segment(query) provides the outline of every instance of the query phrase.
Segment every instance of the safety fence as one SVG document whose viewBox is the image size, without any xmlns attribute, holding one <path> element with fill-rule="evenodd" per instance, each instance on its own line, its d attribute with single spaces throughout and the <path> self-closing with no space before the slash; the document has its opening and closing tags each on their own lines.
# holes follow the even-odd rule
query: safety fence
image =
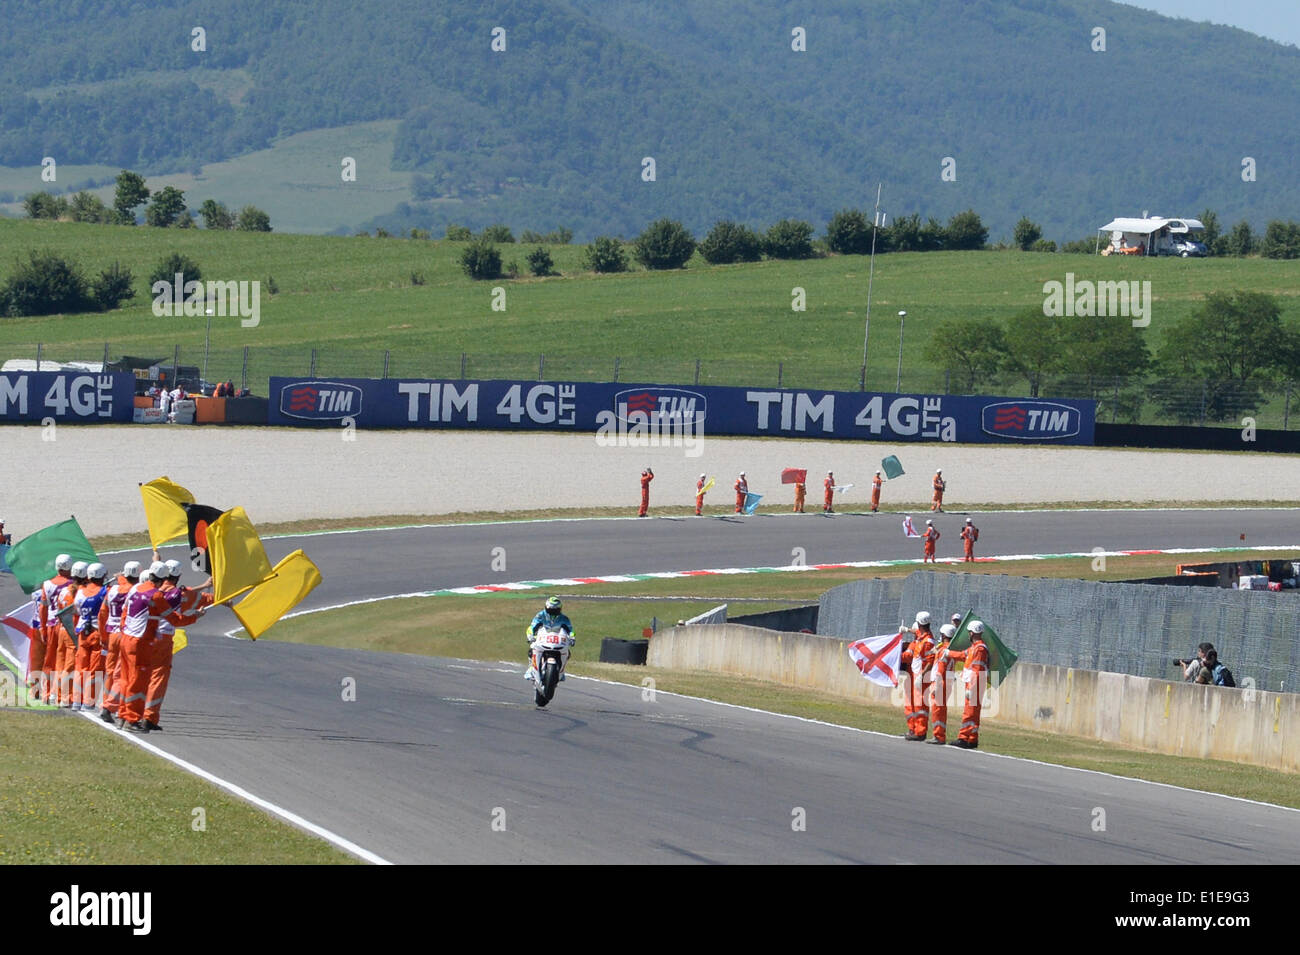
<svg viewBox="0 0 1300 955">
<path fill-rule="evenodd" d="M 821 597 L 818 632 L 848 639 L 891 632 L 901 619 L 910 624 L 918 610 L 930 611 L 937 627 L 952 614 L 974 610 L 1023 661 L 1060 667 L 1104 671 L 1167 680 L 1182 680 L 1182 671 L 1171 662 L 1176 658 L 1191 658 L 1200 642 L 1211 642 L 1240 685 L 1249 678 L 1257 689 L 1295 693 L 1300 686 L 1300 595 L 1295 592 L 1237 591 L 1208 587 L 1182 587 L 917 571 L 902 581 L 883 579 L 857 581 L 832 589 Z"/>
<path fill-rule="evenodd" d="M 950 395 L 1021 395 L 1041 398 L 1086 399 L 1097 401 L 1096 422 L 1112 424 L 1158 424 L 1241 429 L 1248 416 L 1256 429 L 1287 429 L 1300 410 L 1295 382 L 1278 379 L 1241 381 L 1072 374 L 1047 375 L 1035 383 L 1022 376 L 1003 374 L 972 380 L 955 372 L 903 366 L 900 374 L 872 368 L 868 375 L 853 357 L 836 362 L 791 359 L 773 361 L 730 358 L 619 356 L 593 350 L 583 354 L 449 352 L 301 344 L 252 345 L 239 348 L 208 348 L 201 342 L 162 347 L 111 342 L 100 345 L 25 344 L 6 347 L 1 358 L 58 362 L 115 361 L 125 354 L 155 359 L 164 367 L 197 369 L 197 376 L 209 382 L 229 380 L 259 395 L 266 395 L 271 376 L 432 379 L 495 379 L 750 387 Z"/>
</svg>

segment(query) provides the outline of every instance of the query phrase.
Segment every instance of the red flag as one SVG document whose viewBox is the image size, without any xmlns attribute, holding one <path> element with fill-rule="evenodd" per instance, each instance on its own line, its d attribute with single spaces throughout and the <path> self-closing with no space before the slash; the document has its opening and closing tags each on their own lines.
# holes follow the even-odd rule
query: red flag
<svg viewBox="0 0 1300 955">
<path fill-rule="evenodd" d="M 807 469 L 787 468 L 782 470 L 781 484 L 793 484 L 797 483 L 802 484 L 806 484 Z"/>
</svg>

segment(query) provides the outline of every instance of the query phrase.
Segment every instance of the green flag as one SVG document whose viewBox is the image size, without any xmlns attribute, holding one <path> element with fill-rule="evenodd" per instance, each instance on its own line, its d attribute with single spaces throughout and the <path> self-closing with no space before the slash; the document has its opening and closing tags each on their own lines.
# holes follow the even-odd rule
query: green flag
<svg viewBox="0 0 1300 955">
<path fill-rule="evenodd" d="M 901 464 L 897 456 L 891 455 L 882 459 L 881 463 L 882 469 L 888 479 L 895 479 L 901 476 L 905 473 Z"/>
<path fill-rule="evenodd" d="M 1000 685 L 1016 662 L 1018 655 L 1004 644 L 986 620 L 984 624 L 983 639 L 989 651 L 990 685 L 995 686 Z M 968 624 L 977 619 L 973 611 L 968 611 L 963 618 L 948 649 L 953 653 L 966 650 L 971 643 L 968 632 Z M 991 679 L 993 672 L 997 674 L 996 680 Z"/>
<path fill-rule="evenodd" d="M 97 562 L 98 558 L 76 520 L 71 518 L 37 531 L 11 546 L 5 560 L 25 594 L 31 594 L 42 582 L 55 575 L 54 562 L 58 555 L 67 554 L 75 561 Z"/>
</svg>

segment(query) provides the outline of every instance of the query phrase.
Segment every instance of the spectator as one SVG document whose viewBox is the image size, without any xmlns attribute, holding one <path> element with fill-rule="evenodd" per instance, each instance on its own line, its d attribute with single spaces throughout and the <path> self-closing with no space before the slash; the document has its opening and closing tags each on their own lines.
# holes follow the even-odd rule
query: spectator
<svg viewBox="0 0 1300 955">
<path fill-rule="evenodd" d="M 1196 682 L 1204 660 L 1208 652 L 1215 652 L 1212 643 L 1204 642 L 1199 644 L 1194 659 L 1175 659 L 1174 663 L 1183 667 L 1185 682 Z"/>
<path fill-rule="evenodd" d="M 3 519 L 0 519 L 0 546 L 8 545 L 12 543 L 12 535 L 5 532 L 5 523 Z"/>
<path fill-rule="evenodd" d="M 1218 660 L 1217 651 L 1210 647 L 1205 653 L 1201 671 L 1198 675 L 1198 682 L 1207 682 L 1216 686 L 1231 687 L 1236 688 L 1235 680 L 1230 670 Z M 1208 675 L 1208 679 L 1200 680 L 1202 673 Z"/>
<path fill-rule="evenodd" d="M 231 380 L 227 380 L 225 383 L 225 397 L 231 397 L 235 396 L 235 389 Z"/>
</svg>

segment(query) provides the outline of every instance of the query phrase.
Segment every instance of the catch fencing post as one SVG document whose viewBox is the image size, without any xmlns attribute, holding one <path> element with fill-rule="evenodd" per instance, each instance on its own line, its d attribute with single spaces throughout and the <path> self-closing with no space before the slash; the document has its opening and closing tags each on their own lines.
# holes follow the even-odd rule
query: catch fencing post
<svg viewBox="0 0 1300 955">
<path fill-rule="evenodd" d="M 385 349 L 384 353 L 382 378 L 387 379 L 389 375 L 390 355 L 390 349 Z"/>
<path fill-rule="evenodd" d="M 243 349 L 243 355 L 241 375 L 241 390 L 247 389 L 248 383 L 249 346 L 245 345 Z"/>
<path fill-rule="evenodd" d="M 544 381 L 544 363 L 545 361 L 544 354 L 539 354 L 539 360 L 538 381 Z"/>
<path fill-rule="evenodd" d="M 43 347 L 42 343 L 38 343 L 36 347 L 36 371 L 40 373 L 41 367 L 41 360 Z"/>
<path fill-rule="evenodd" d="M 1291 400 L 1292 388 L 1292 382 L 1288 381 L 1286 384 L 1286 397 L 1284 409 L 1284 416 L 1283 431 L 1287 430 L 1289 415 L 1289 405 Z"/>
<path fill-rule="evenodd" d="M 1119 383 L 1120 379 L 1117 376 L 1114 391 L 1112 414 L 1112 424 L 1116 423 L 1119 398 Z"/>
<path fill-rule="evenodd" d="M 105 342 L 104 345 L 101 372 L 106 371 L 109 363 L 109 355 L 110 347 L 108 342 Z"/>
<path fill-rule="evenodd" d="M 1200 426 L 1204 428 L 1205 420 L 1207 389 L 1207 382 L 1203 380 L 1202 384 L 1200 414 Z"/>
<path fill-rule="evenodd" d="M 779 360 L 778 365 L 778 376 L 777 387 L 778 389 L 782 388 L 783 382 L 783 362 Z"/>
<path fill-rule="evenodd" d="M 466 376 L 466 370 L 467 358 L 466 353 L 462 353 L 460 365 L 460 380 L 465 380 Z"/>
<path fill-rule="evenodd" d="M 317 350 L 312 347 L 310 354 L 310 362 L 309 377 L 316 377 L 317 359 Z"/>
<path fill-rule="evenodd" d="M 176 388 L 177 384 L 179 364 L 180 347 L 177 343 L 174 347 L 173 374 L 172 379 L 172 388 Z"/>
<path fill-rule="evenodd" d="M 620 358 L 616 356 L 614 360 L 613 382 L 617 383 L 619 379 L 620 367 Z"/>
<path fill-rule="evenodd" d="M 699 386 L 700 378 L 701 360 L 697 358 L 695 364 L 695 375 L 694 382 L 695 386 Z"/>
</svg>

